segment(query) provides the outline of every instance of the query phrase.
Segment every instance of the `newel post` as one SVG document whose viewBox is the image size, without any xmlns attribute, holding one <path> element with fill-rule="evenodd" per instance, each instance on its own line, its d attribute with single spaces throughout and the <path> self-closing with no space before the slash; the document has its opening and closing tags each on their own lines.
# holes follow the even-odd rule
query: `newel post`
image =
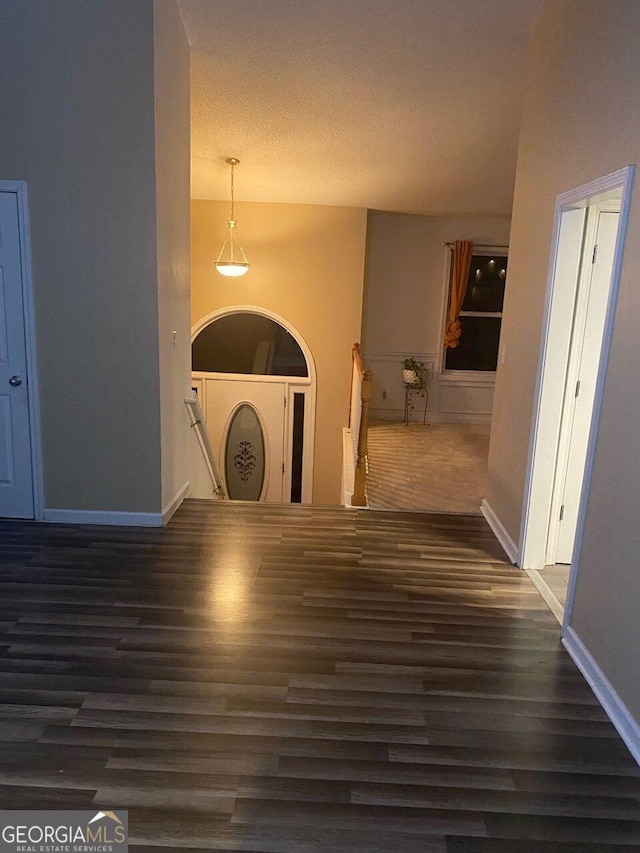
<svg viewBox="0 0 640 853">
<path fill-rule="evenodd" d="M 355 474 L 354 491 L 351 500 L 352 506 L 367 506 L 365 493 L 366 481 L 366 458 L 368 450 L 367 441 L 368 430 L 369 408 L 372 390 L 371 371 L 366 369 L 363 375 L 361 395 L 361 415 L 357 449 L 357 458 Z"/>
</svg>

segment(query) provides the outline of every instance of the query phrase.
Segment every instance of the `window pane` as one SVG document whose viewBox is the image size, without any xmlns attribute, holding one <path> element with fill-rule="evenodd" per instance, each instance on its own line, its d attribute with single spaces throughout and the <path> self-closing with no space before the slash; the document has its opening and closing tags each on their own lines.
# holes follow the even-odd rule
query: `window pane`
<svg viewBox="0 0 640 853">
<path fill-rule="evenodd" d="M 462 311 L 501 312 L 503 307 L 504 291 L 507 269 L 507 257 L 496 255 L 473 255 L 465 299 L 462 307 Z"/>
<path fill-rule="evenodd" d="M 497 361 L 501 322 L 501 318 L 485 317 L 470 317 L 460 316 L 460 321 L 462 328 L 462 333 L 459 340 L 460 346 L 454 349 L 446 349 L 445 370 L 456 370 L 495 371 L 497 367 Z"/>
<path fill-rule="evenodd" d="M 303 457 L 304 419 L 305 393 L 294 393 L 293 418 L 292 457 L 291 492 L 291 503 L 301 503 L 302 487 Z"/>
<path fill-rule="evenodd" d="M 244 312 L 225 316 L 212 322 L 199 333 L 192 345 L 192 369 L 196 371 L 265 375 L 308 376 L 306 359 L 295 338 L 280 324 L 261 315 Z"/>
<path fill-rule="evenodd" d="M 253 407 L 248 404 L 244 404 L 235 412 L 227 434 L 225 456 L 225 477 L 229 499 L 234 500 L 243 500 L 258 501 L 262 492 L 265 474 L 265 452 L 263 432 L 259 419 Z"/>
</svg>

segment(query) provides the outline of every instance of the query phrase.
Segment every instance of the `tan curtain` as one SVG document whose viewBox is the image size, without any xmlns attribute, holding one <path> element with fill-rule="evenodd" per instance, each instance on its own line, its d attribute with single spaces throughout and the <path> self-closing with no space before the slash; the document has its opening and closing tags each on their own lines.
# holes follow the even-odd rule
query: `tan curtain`
<svg viewBox="0 0 640 853">
<path fill-rule="evenodd" d="M 459 316 L 466 293 L 471 263 L 473 244 L 469 241 L 460 241 L 456 240 L 454 245 L 450 303 L 448 321 L 445 326 L 444 343 L 444 348 L 455 348 L 459 346 L 459 339 L 461 335 L 461 325 L 459 321 Z"/>
</svg>

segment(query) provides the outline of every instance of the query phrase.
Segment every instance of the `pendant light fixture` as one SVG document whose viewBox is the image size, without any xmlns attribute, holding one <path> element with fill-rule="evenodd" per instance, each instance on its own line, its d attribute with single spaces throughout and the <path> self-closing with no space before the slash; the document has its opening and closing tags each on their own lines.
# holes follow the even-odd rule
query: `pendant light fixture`
<svg viewBox="0 0 640 853">
<path fill-rule="evenodd" d="M 249 265 L 239 239 L 236 227 L 237 223 L 234 217 L 234 168 L 241 162 L 236 158 L 230 157 L 226 161 L 231 168 L 231 210 L 228 222 L 228 229 L 215 265 L 218 272 L 227 277 L 240 277 L 248 271 Z"/>
</svg>

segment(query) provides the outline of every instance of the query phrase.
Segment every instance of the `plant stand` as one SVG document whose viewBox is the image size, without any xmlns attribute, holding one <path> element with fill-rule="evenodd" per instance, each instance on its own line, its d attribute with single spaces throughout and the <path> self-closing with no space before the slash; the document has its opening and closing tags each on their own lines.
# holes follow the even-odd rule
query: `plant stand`
<svg viewBox="0 0 640 853">
<path fill-rule="evenodd" d="M 408 426 L 409 422 L 410 408 L 413 409 L 411 396 L 413 392 L 422 392 L 425 401 L 423 415 L 423 425 L 426 425 L 426 418 L 428 403 L 428 391 L 426 383 L 407 383 L 403 383 L 405 391 L 404 420 L 404 425 Z"/>
</svg>

